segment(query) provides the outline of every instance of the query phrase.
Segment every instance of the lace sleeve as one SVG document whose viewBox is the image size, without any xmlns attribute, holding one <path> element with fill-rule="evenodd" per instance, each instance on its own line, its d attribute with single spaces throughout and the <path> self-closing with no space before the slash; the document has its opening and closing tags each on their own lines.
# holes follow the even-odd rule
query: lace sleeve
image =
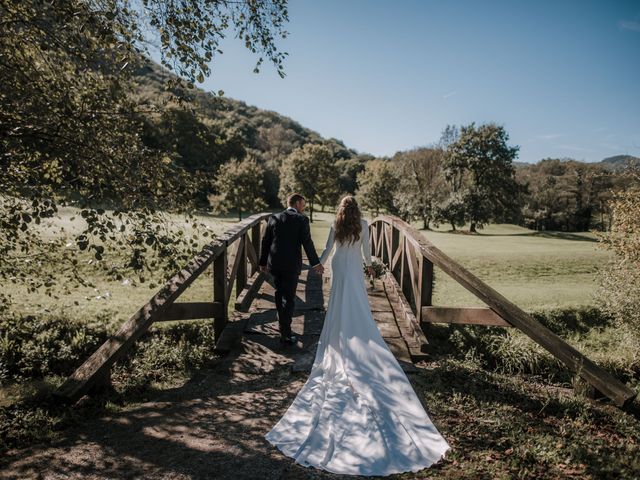
<svg viewBox="0 0 640 480">
<path fill-rule="evenodd" d="M 370 266 L 372 263 L 370 248 L 369 241 L 369 232 L 368 223 L 363 219 L 361 237 L 362 235 L 362 251 L 365 265 Z"/>
<path fill-rule="evenodd" d="M 326 243 L 325 247 L 320 257 L 320 263 L 324 265 L 330 254 L 332 250 L 334 245 L 335 235 L 334 225 L 332 223 Z"/>
</svg>

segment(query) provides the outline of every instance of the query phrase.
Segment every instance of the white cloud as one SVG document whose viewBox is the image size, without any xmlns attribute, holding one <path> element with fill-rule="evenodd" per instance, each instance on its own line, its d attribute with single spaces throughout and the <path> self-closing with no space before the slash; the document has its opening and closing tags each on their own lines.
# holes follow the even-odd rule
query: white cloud
<svg viewBox="0 0 640 480">
<path fill-rule="evenodd" d="M 442 98 L 445 99 L 446 99 L 455 95 L 456 95 L 457 92 L 453 91 L 443 95 Z"/>
<path fill-rule="evenodd" d="M 558 148 L 568 150 L 580 151 L 589 152 L 593 150 L 577 146 L 571 145 L 558 145 Z"/>
<path fill-rule="evenodd" d="M 628 30 L 638 32 L 640 32 L 640 21 L 622 20 L 618 23 L 619 28 L 623 30 Z"/>
<path fill-rule="evenodd" d="M 563 136 L 562 134 L 552 133 L 554 134 L 550 134 L 536 135 L 537 140 L 538 139 L 545 140 L 551 140 L 559 138 Z"/>
</svg>

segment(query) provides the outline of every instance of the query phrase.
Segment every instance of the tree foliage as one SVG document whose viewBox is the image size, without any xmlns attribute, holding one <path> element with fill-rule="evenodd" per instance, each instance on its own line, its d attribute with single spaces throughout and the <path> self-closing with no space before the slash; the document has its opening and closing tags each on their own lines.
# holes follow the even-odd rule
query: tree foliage
<svg viewBox="0 0 640 480">
<path fill-rule="evenodd" d="M 607 269 L 602 272 L 601 281 L 601 294 L 599 298 L 607 311 L 622 324 L 629 326 L 640 342 L 640 171 L 634 170 L 626 174 L 630 186 L 624 190 L 615 193 L 611 205 L 613 221 L 610 232 L 600 233 L 599 237 L 602 247 L 614 252 L 614 257 Z"/>
<path fill-rule="evenodd" d="M 501 219 L 514 213 L 521 189 L 515 180 L 515 169 L 513 162 L 520 147 L 507 145 L 509 137 L 504 127 L 493 124 L 487 124 L 477 127 L 473 124 L 461 127 L 459 137 L 447 146 L 444 169 L 445 175 L 452 186 L 452 191 L 462 196 L 465 207 L 465 218 L 470 224 L 470 231 L 474 232 L 491 220 Z"/>
<path fill-rule="evenodd" d="M 389 160 L 379 159 L 375 159 L 366 163 L 365 168 L 357 177 L 358 189 L 356 193 L 360 200 L 361 206 L 374 212 L 377 217 L 381 210 L 385 210 L 390 213 L 396 213 L 397 210 L 394 201 L 394 193 L 398 187 L 399 181 L 397 173 L 392 164 Z"/>
<path fill-rule="evenodd" d="M 242 213 L 250 211 L 256 212 L 264 208 L 266 204 L 263 199 L 263 177 L 266 169 L 253 158 L 248 157 L 241 161 L 233 159 L 221 167 L 215 181 L 216 195 L 211 195 L 210 200 L 215 211 L 226 212 L 234 208 L 238 214 L 238 219 L 242 221 Z"/>
<path fill-rule="evenodd" d="M 111 248 L 130 253 L 121 266 L 140 270 L 154 262 L 170 268 L 194 247 L 180 239 L 180 233 L 170 229 L 163 211 L 192 211 L 204 187 L 212 180 L 205 175 L 192 175 L 189 132 L 176 132 L 174 137 L 185 138 L 169 153 L 160 145 L 154 145 L 144 121 L 157 112 L 157 106 L 136 94 L 135 74 L 146 62 L 141 54 L 158 38 L 164 64 L 185 77 L 186 83 L 173 76 L 172 89 L 188 89 L 189 82 L 204 79 L 218 44 L 229 28 L 258 56 L 258 67 L 266 57 L 282 72 L 282 55 L 274 41 L 286 33 L 281 28 L 288 18 L 285 0 L 164 2 L 159 0 L 129 1 L 122 0 L 88 1 L 0 0 L 0 142 L 2 153 L 0 157 L 0 222 L 2 226 L 0 276 L 29 283 L 31 288 L 51 285 L 52 278 L 34 276 L 33 265 L 44 262 L 60 263 L 60 271 L 68 272 L 68 280 L 82 281 L 74 262 L 76 256 L 66 244 L 55 244 L 34 232 L 31 226 L 55 215 L 61 202 L 80 205 L 87 228 L 72 238 L 76 251 L 91 252 L 96 262 L 109 269 L 102 261 Z M 198 128 L 197 139 L 208 145 L 219 145 L 220 136 Z M 159 128 L 172 124 L 172 111 L 168 111 Z"/>
<path fill-rule="evenodd" d="M 436 207 L 446 194 L 443 170 L 444 152 L 438 148 L 416 148 L 411 150 L 397 153 L 392 160 L 399 178 L 398 187 L 394 194 L 394 202 L 400 215 L 407 219 L 412 219 L 416 218 L 422 220 L 424 229 L 429 228 L 430 223 L 435 219 Z"/>
<path fill-rule="evenodd" d="M 280 171 L 280 188 L 279 195 L 283 204 L 286 204 L 286 197 L 295 192 L 299 193 L 306 197 L 310 212 L 310 220 L 313 221 L 314 206 L 320 201 L 332 198 L 336 189 L 338 173 L 331 149 L 326 144 L 307 144 L 295 150 L 283 161 Z"/>
<path fill-rule="evenodd" d="M 536 164 L 520 167 L 517 172 L 517 180 L 527 187 L 523 212 L 523 225 L 538 230 L 588 231 L 593 228 L 601 230 L 609 229 L 611 221 L 611 204 L 613 191 L 625 188 L 625 176 L 608 170 L 601 164 L 590 164 L 569 159 L 544 159 Z"/>
</svg>

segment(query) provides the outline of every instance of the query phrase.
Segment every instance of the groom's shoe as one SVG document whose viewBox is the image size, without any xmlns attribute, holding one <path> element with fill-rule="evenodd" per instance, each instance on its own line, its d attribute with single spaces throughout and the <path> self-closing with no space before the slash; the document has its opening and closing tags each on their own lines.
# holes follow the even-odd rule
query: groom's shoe
<svg viewBox="0 0 640 480">
<path fill-rule="evenodd" d="M 292 335 L 287 337 L 285 336 L 281 336 L 280 339 L 280 343 L 283 345 L 295 345 L 297 341 L 296 337 Z"/>
</svg>

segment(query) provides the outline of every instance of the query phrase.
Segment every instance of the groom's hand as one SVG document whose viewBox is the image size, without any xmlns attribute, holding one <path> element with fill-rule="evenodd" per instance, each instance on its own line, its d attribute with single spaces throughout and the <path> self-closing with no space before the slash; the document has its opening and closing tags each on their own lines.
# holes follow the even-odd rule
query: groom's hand
<svg viewBox="0 0 640 480">
<path fill-rule="evenodd" d="M 319 274 L 323 274 L 324 272 L 324 266 L 320 263 L 312 267 L 312 268 L 315 272 Z"/>
<path fill-rule="evenodd" d="M 265 265 L 260 265 L 259 267 L 261 272 L 262 272 L 266 273 L 267 271 L 267 266 Z"/>
</svg>

